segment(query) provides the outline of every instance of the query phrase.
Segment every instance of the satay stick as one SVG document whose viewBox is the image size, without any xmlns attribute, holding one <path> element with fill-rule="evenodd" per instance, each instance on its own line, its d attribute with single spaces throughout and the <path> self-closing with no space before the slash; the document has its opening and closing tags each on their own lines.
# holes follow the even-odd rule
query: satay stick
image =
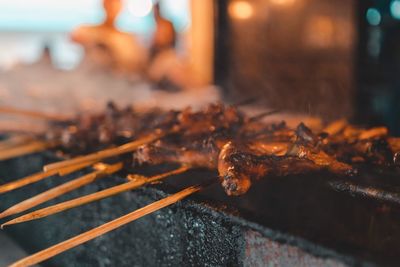
<svg viewBox="0 0 400 267">
<path fill-rule="evenodd" d="M 48 125 L 45 124 L 35 123 L 19 122 L 7 120 L 5 121 L 0 121 L 0 133 L 17 134 L 15 133 L 22 134 L 34 134 L 38 135 L 43 134 L 48 130 Z"/>
<path fill-rule="evenodd" d="M 16 134 L 16 135 L 11 136 L 4 140 L 0 141 L 0 151 L 11 148 L 15 147 L 33 140 L 33 137 L 26 135 L 20 135 Z"/>
<path fill-rule="evenodd" d="M 392 203 L 397 205 L 400 204 L 400 194 L 396 192 L 390 191 L 385 190 L 380 188 L 376 188 L 371 186 L 362 185 L 351 181 L 344 181 L 338 180 L 340 181 L 331 181 L 327 184 L 336 191 L 341 192 L 348 194 L 352 196 L 356 196 L 364 198 L 370 198 L 384 202 Z"/>
<path fill-rule="evenodd" d="M 184 166 L 175 170 L 157 175 L 148 178 L 144 178 L 140 176 L 133 176 L 137 178 L 129 182 L 122 184 L 97 192 L 84 196 L 67 201 L 41 209 L 32 212 L 9 221 L 0 226 L 2 228 L 5 226 L 21 223 L 46 217 L 64 211 L 80 206 L 112 196 L 124 192 L 135 189 L 150 183 L 155 182 L 170 176 L 179 174 L 186 171 L 191 167 Z"/>
<path fill-rule="evenodd" d="M 45 172 L 39 172 L 14 181 L 8 183 L 3 185 L 0 185 L 0 194 L 6 193 L 30 184 L 37 182 L 54 175 L 58 175 L 63 176 L 82 169 L 89 166 L 93 164 L 95 162 L 89 162 L 85 163 L 79 164 L 76 165 L 57 170 L 57 169 Z"/>
<path fill-rule="evenodd" d="M 68 166 L 64 168 L 58 169 L 53 170 L 56 171 L 58 175 L 63 176 L 67 175 L 82 169 L 86 167 L 88 167 L 96 163 L 95 161 L 90 161 L 86 162 L 74 165 Z"/>
<path fill-rule="evenodd" d="M 138 219 L 175 203 L 203 189 L 209 185 L 209 183 L 204 183 L 206 184 L 192 186 L 172 195 L 150 204 L 144 207 L 127 214 L 93 229 L 60 243 L 22 259 L 9 266 L 11 267 L 32 266 L 66 251 L 89 241 L 125 225 Z"/>
<path fill-rule="evenodd" d="M 362 131 L 360 135 L 359 136 L 359 140 L 364 140 L 378 137 L 385 136 L 388 134 L 388 129 L 385 127 L 376 127 L 374 128 Z"/>
<path fill-rule="evenodd" d="M 0 160 L 4 160 L 13 158 L 21 156 L 28 154 L 39 152 L 45 150 L 49 148 L 55 147 L 58 143 L 53 142 L 33 141 L 27 144 L 18 146 L 4 150 L 0 151 Z"/>
<path fill-rule="evenodd" d="M 232 106 L 237 107 L 244 106 L 255 103 L 256 102 L 260 100 L 260 96 L 253 96 L 251 97 L 250 97 L 246 99 L 233 103 Z"/>
<path fill-rule="evenodd" d="M 345 119 L 341 119 L 334 121 L 329 124 L 324 128 L 322 132 L 328 133 L 330 135 L 334 135 L 339 133 L 344 130 L 344 128 L 348 125 L 348 121 Z"/>
<path fill-rule="evenodd" d="M 90 154 L 72 159 L 59 162 L 51 164 L 44 166 L 44 170 L 47 171 L 55 169 L 65 168 L 65 167 L 86 162 L 90 161 L 97 162 L 106 158 L 107 158 L 131 152 L 138 148 L 140 146 L 149 143 L 158 139 L 166 134 L 160 131 L 156 131 L 156 132 L 134 141 L 114 148 L 110 148 Z"/>
<path fill-rule="evenodd" d="M 23 201 L 9 208 L 0 214 L 0 219 L 5 217 L 19 213 L 27 210 L 50 200 L 69 192 L 88 184 L 93 182 L 97 179 L 102 178 L 108 175 L 116 172 L 123 168 L 123 163 L 115 163 L 117 164 L 110 165 L 102 164 L 102 167 L 95 171 L 70 181 L 48 190 L 44 192 Z"/>
<path fill-rule="evenodd" d="M 53 175 L 57 174 L 57 171 L 50 171 L 48 172 L 41 172 L 33 174 L 15 181 L 10 182 L 6 184 L 0 186 L 0 194 L 2 194 L 33 183 L 37 182 L 46 178 Z"/>
<path fill-rule="evenodd" d="M 51 114 L 43 112 L 37 111 L 26 110 L 13 107 L 9 107 L 3 106 L 4 107 L 0 107 L 0 113 L 3 113 L 15 115 L 24 116 L 32 118 L 48 120 L 55 121 L 65 121 L 71 118 L 69 117 L 64 115 L 58 114 Z"/>
<path fill-rule="evenodd" d="M 280 112 L 280 110 L 274 110 L 270 111 L 272 110 L 264 112 L 263 112 L 252 117 L 250 117 L 248 121 L 251 122 L 255 122 L 260 120 L 264 118 L 265 117 L 275 114 Z"/>
</svg>

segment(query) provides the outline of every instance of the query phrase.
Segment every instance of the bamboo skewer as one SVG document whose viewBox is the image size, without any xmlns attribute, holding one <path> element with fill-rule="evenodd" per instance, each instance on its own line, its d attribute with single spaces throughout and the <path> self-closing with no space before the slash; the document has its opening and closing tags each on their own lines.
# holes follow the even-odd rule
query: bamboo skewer
<svg viewBox="0 0 400 267">
<path fill-rule="evenodd" d="M 24 116 L 32 118 L 48 120 L 55 121 L 65 121 L 71 118 L 69 117 L 64 115 L 58 114 L 51 114 L 43 112 L 37 111 L 26 110 L 12 107 L 8 107 L 4 106 L 0 108 L 0 113 L 3 113 L 15 115 Z"/>
<path fill-rule="evenodd" d="M 17 134 L 31 134 L 40 135 L 45 133 L 48 129 L 48 125 L 38 123 L 34 124 L 35 123 L 19 122 L 7 120 L 5 121 L 0 121 L 0 133 Z"/>
<path fill-rule="evenodd" d="M 32 141 L 32 142 L 27 144 L 14 147 L 4 150 L 0 151 L 0 160 L 4 160 L 9 159 L 20 156 L 33 153 L 42 151 L 52 147 L 56 147 L 57 143 L 51 142 L 36 141 Z"/>
<path fill-rule="evenodd" d="M 68 166 L 64 168 L 58 169 L 53 170 L 56 171 L 57 171 L 58 175 L 63 176 L 70 174 L 74 172 L 82 169 L 86 167 L 88 167 L 96 163 L 97 162 L 91 161 L 87 161 L 89 162 L 86 162 L 74 165 Z"/>
<path fill-rule="evenodd" d="M 280 112 L 280 110 L 272 110 L 264 112 L 263 112 L 254 116 L 249 118 L 249 122 L 255 122 L 260 120 L 264 118 L 265 117 L 275 114 Z"/>
<path fill-rule="evenodd" d="M 107 158 L 131 152 L 138 148 L 141 145 L 149 143 L 158 139 L 165 135 L 165 133 L 159 132 L 155 132 L 135 141 L 116 147 L 107 149 L 90 154 L 72 159 L 54 163 L 44 166 L 44 170 L 47 171 L 55 169 L 65 168 L 65 167 L 86 162 L 90 161 L 97 162 L 106 158 Z"/>
<path fill-rule="evenodd" d="M 399 205 L 400 203 L 400 193 L 393 191 L 388 191 L 381 188 L 377 188 L 372 186 L 364 185 L 349 181 L 342 181 L 332 181 L 328 182 L 329 186 L 336 191 L 345 193 L 354 197 L 369 198 L 381 201 Z"/>
<path fill-rule="evenodd" d="M 363 140 L 380 137 L 380 136 L 384 136 L 388 134 L 388 129 L 385 127 L 376 127 L 363 131 L 359 136 L 359 140 Z"/>
<path fill-rule="evenodd" d="M 5 226 L 11 225 L 38 219 L 45 217 L 80 206 L 112 196 L 127 191 L 135 189 L 142 186 L 162 179 L 170 176 L 182 173 L 188 170 L 191 167 L 184 166 L 175 170 L 154 176 L 146 179 L 141 177 L 135 180 L 119 185 L 94 193 L 84 196 L 67 201 L 32 212 L 9 221 L 0 226 L 2 228 Z"/>
<path fill-rule="evenodd" d="M 245 106 L 250 104 L 254 104 L 255 102 L 259 101 L 260 97 L 261 96 L 253 96 L 251 97 L 250 97 L 246 99 L 233 103 L 232 106 L 236 107 Z"/>
<path fill-rule="evenodd" d="M 148 205 L 118 218 L 81 234 L 32 255 L 18 261 L 9 266 L 12 267 L 24 267 L 33 265 L 41 262 L 66 251 L 89 241 L 100 236 L 116 229 L 147 215 L 177 202 L 205 188 L 208 184 L 191 186 L 179 192 Z"/>
<path fill-rule="evenodd" d="M 39 172 L 25 177 L 8 183 L 3 185 L 0 185 L 0 194 L 6 193 L 25 186 L 42 180 L 49 177 L 55 175 L 59 174 L 57 175 L 63 176 L 79 170 L 93 164 L 93 162 L 86 162 L 88 163 L 80 164 L 76 165 L 57 170 L 57 169 L 49 171 L 43 172 Z"/>
<path fill-rule="evenodd" d="M 33 140 L 33 137 L 26 135 L 17 135 L 19 134 L 12 136 L 4 140 L 0 141 L 0 152 L 3 150 L 18 146 L 24 143 L 26 143 Z"/>
<path fill-rule="evenodd" d="M 93 182 L 97 179 L 102 178 L 108 175 L 116 172 L 123 168 L 123 164 L 121 163 L 110 165 L 106 165 L 102 168 L 73 180 L 60 185 L 37 195 L 27 199 L 9 208 L 0 214 L 0 219 L 5 217 L 19 213 L 27 210 L 59 196 L 74 190 L 88 184 Z"/>
<path fill-rule="evenodd" d="M 41 172 L 33 174 L 15 181 L 10 182 L 6 184 L 0 186 L 0 194 L 15 190 L 16 189 L 36 182 L 44 179 L 53 175 L 57 174 L 57 172 L 55 171 L 51 171 L 47 172 Z"/>
<path fill-rule="evenodd" d="M 344 128 L 348 125 L 348 121 L 345 119 L 341 119 L 334 121 L 327 125 L 327 126 L 321 131 L 327 133 L 330 135 L 334 135 L 339 133 L 344 130 Z"/>
</svg>

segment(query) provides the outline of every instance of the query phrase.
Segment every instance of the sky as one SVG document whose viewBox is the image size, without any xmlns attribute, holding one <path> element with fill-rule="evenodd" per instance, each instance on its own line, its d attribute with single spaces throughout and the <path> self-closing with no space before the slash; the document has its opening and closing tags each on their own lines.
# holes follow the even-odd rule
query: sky
<svg viewBox="0 0 400 267">
<path fill-rule="evenodd" d="M 101 7 L 101 0 L 0 0 L 0 31 L 60 31 L 65 32 L 70 31 L 82 23 L 92 24 L 99 23 L 103 17 L 103 13 Z M 118 27 L 123 30 L 137 32 L 147 32 L 153 28 L 154 24 L 149 7 L 151 0 L 125 0 L 125 7 L 118 19 Z M 184 29 L 189 24 L 189 0 L 163 0 L 162 5 L 165 15 L 171 19 L 178 30 Z M 148 14 L 141 17 L 135 16 L 135 13 L 141 15 Z"/>
</svg>

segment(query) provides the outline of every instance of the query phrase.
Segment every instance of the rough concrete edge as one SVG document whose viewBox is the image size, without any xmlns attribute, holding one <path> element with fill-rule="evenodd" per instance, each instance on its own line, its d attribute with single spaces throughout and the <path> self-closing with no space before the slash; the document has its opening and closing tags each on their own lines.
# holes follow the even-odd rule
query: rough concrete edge
<svg viewBox="0 0 400 267">
<path fill-rule="evenodd" d="M 363 260 L 357 259 L 352 256 L 337 252 L 334 250 L 297 236 L 292 235 L 260 225 L 260 224 L 243 219 L 227 209 L 221 208 L 210 202 L 205 199 L 192 196 L 181 201 L 178 205 L 182 205 L 186 208 L 192 209 L 200 213 L 204 213 L 212 216 L 215 218 L 221 218 L 221 214 L 227 221 L 237 224 L 240 228 L 247 228 L 261 233 L 264 237 L 282 244 L 285 244 L 297 247 L 310 254 L 316 257 L 324 259 L 333 259 L 341 262 L 349 266 L 377 266 L 377 264 Z M 171 195 L 171 194 L 161 189 L 149 186 L 138 190 L 145 190 L 149 193 L 157 194 L 164 197 Z"/>
</svg>

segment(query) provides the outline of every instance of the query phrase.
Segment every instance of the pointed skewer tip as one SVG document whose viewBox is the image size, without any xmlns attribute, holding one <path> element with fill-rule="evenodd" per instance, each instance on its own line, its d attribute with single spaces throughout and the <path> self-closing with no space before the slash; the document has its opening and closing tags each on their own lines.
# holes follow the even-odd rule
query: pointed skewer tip
<svg viewBox="0 0 400 267">
<path fill-rule="evenodd" d="M 20 260 L 10 266 L 31 266 L 41 262 L 73 248 L 105 234 L 131 222 L 143 217 L 156 211 L 171 205 L 203 189 L 212 183 L 208 180 L 206 183 L 189 187 L 179 192 L 159 200 L 118 218 L 69 239 Z"/>
<path fill-rule="evenodd" d="M 11 215 L 6 211 L 8 210 L 4 211 L 1 213 L 0 214 L 0 219 L 2 219 Z"/>
</svg>

